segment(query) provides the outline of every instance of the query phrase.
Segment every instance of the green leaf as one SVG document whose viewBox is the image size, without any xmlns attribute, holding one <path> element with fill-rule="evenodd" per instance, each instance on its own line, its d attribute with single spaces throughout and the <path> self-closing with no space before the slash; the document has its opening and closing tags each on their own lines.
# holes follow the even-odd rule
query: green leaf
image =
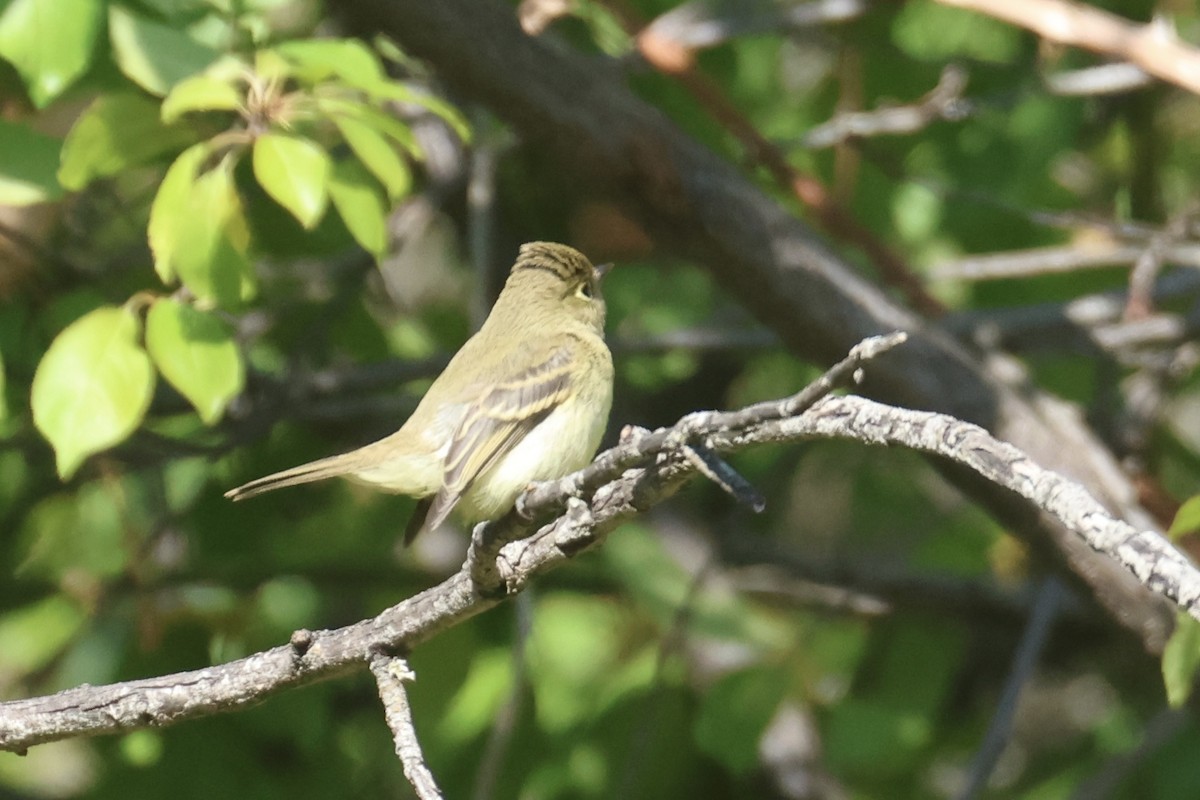
<svg viewBox="0 0 1200 800">
<path fill-rule="evenodd" d="M 868 776 L 878 780 L 896 779 L 912 773 L 914 761 L 929 745 L 935 729 L 929 717 L 911 710 L 896 708 L 888 703 L 853 696 L 844 700 L 831 709 L 825 728 L 825 742 L 829 761 L 842 773 L 858 776 Z M 920 673 L 915 673 L 911 679 L 914 685 L 920 680 Z"/>
<path fill-rule="evenodd" d="M 369 87 L 360 87 L 376 100 L 386 100 L 420 106 L 442 118 L 456 133 L 465 144 L 471 141 L 470 129 L 465 119 L 458 110 L 448 103 L 434 96 L 395 81 L 388 80 Z"/>
<path fill-rule="evenodd" d="M 1186 535 L 1200 530 L 1200 495 L 1196 495 L 1185 501 L 1177 512 L 1167 533 L 1169 539 L 1174 540 Z"/>
<path fill-rule="evenodd" d="M 328 181 L 330 169 L 330 159 L 323 149 L 311 140 L 293 134 L 267 133 L 257 139 L 254 146 L 253 159 L 254 175 L 265 191 L 307 228 L 313 228 L 324 213 L 328 200 Z"/>
<path fill-rule="evenodd" d="M 51 494 L 38 502 L 29 510 L 19 535 L 24 554 L 18 567 L 21 577 L 59 582 L 71 575 L 86 575 L 90 578 L 113 577 L 123 574 L 129 565 L 130 549 L 136 551 L 137 545 L 130 537 L 128 496 L 129 486 L 122 486 L 120 481 L 93 481 L 82 484 L 76 491 Z"/>
<path fill-rule="evenodd" d="M 171 283 L 175 278 L 175 262 L 180 228 L 185 222 L 189 213 L 188 204 L 191 195 L 192 185 L 204 161 L 212 151 L 208 142 L 201 142 L 186 150 L 172 163 L 159 187 L 151 206 L 148 228 L 148 240 L 154 260 L 155 271 L 164 283 Z"/>
<path fill-rule="evenodd" d="M 423 160 L 424 154 L 409 127 L 388 113 L 359 101 L 354 101 L 339 97 L 318 97 L 316 101 L 319 110 L 336 121 L 340 119 L 349 119 L 357 121 L 392 139 L 415 160 Z"/>
<path fill-rule="evenodd" d="M 312 82 L 317 82 L 335 75 L 351 86 L 357 88 L 388 81 L 387 76 L 377 55 L 364 43 L 355 39 L 308 39 L 285 42 L 274 49 L 287 60 L 300 69 L 294 69 L 293 74 L 302 79 Z"/>
<path fill-rule="evenodd" d="M 44 107 L 61 94 L 87 69 L 92 60 L 103 7 L 99 0 L 12 0 L 0 14 L 0 55 L 14 65 L 27 86 L 30 97 L 36 106 Z"/>
<path fill-rule="evenodd" d="M 587 597 L 563 594 L 544 597 L 538 601 L 533 628 L 526 644 L 526 657 L 535 699 L 533 706 L 540 728 L 550 736 L 565 734 L 586 719 L 592 718 L 605 699 L 614 675 L 618 672 L 621 637 L 621 615 L 612 605 Z"/>
<path fill-rule="evenodd" d="M 183 79 L 199 73 L 220 56 L 217 51 L 195 40 L 179 29 L 149 20 L 117 5 L 109 8 L 109 31 L 115 58 L 122 72 L 134 82 L 152 94 L 162 96 Z"/>
<path fill-rule="evenodd" d="M 1181 611 L 1176 614 L 1176 626 L 1163 652 L 1161 667 L 1169 705 L 1174 708 L 1181 708 L 1190 698 L 1200 664 L 1200 622 L 1185 612 Z"/>
<path fill-rule="evenodd" d="M 388 207 L 375 182 L 362 166 L 357 161 L 345 160 L 335 164 L 329 182 L 330 198 L 350 233 L 363 248 L 377 257 L 386 252 L 388 242 L 386 222 Z"/>
<path fill-rule="evenodd" d="M 395 200 L 406 195 L 411 190 L 412 178 L 407 165 L 384 136 L 380 132 L 364 122 L 344 117 L 338 117 L 333 120 L 353 152 L 384 186 L 390 199 Z"/>
<path fill-rule="evenodd" d="M 716 682 L 705 694 L 695 726 L 694 734 L 699 748 L 727 766 L 733 772 L 738 774 L 747 772 L 757 764 L 759 742 L 785 695 L 788 683 L 786 674 L 779 669 L 756 666 L 726 675 Z"/>
<path fill-rule="evenodd" d="M 61 196 L 62 190 L 56 176 L 62 142 L 39 133 L 26 126 L 0 120 L 0 205 L 16 206 L 49 201 Z"/>
<path fill-rule="evenodd" d="M 171 299 L 155 302 L 148 313 L 146 323 L 146 348 L 164 378 L 192 403 L 203 421 L 210 425 L 218 421 L 229 403 L 244 388 L 245 372 L 240 352 L 227 326 L 213 315 Z"/>
<path fill-rule="evenodd" d="M 474 652 L 470 660 L 467 675 L 452 699 L 440 712 L 436 721 L 436 732 L 439 742 L 461 747 L 491 728 L 506 699 L 510 696 L 513 674 L 513 656 L 506 648 L 493 648 Z"/>
<path fill-rule="evenodd" d="M 164 123 L 170 124 L 186 113 L 196 111 L 236 111 L 243 103 L 242 93 L 236 86 L 224 80 L 208 75 L 199 75 L 185 79 L 174 86 L 167 95 L 161 107 L 161 118 Z"/>
<path fill-rule="evenodd" d="M 174 238 L 173 259 L 174 271 L 200 301 L 227 307 L 236 307 L 253 293 L 252 273 L 247 255 L 248 235 L 242 206 L 234 184 L 232 160 L 227 158 L 221 164 L 194 180 L 174 222 L 164 225 Z"/>
<path fill-rule="evenodd" d="M 78 190 L 97 178 L 113 175 L 132 166 L 148 163 L 154 158 L 192 141 L 195 136 L 183 128 L 165 126 L 161 121 L 158 103 L 139 94 L 108 94 L 100 97 L 82 114 L 68 134 L 62 148 L 62 162 L 58 172 L 59 182 L 68 190 Z"/>
<path fill-rule="evenodd" d="M 946 7 L 936 3 L 910 3 L 902 6 L 893 23 L 892 36 L 896 46 L 909 57 L 921 61 L 943 62 L 960 58 L 990 62 L 1007 63 L 1016 59 L 1021 51 L 1021 31 L 998 20 L 962 9 Z"/>
<path fill-rule="evenodd" d="M 149 405 L 154 387 L 154 374 L 150 359 L 137 342 L 141 322 L 127 309 L 108 306 L 94 310 L 70 325 L 57 336 L 37 367 L 32 386 L 31 401 L 35 425 L 54 447 L 58 472 L 64 480 L 69 479 L 88 456 L 123 441 L 138 427 Z"/>
<path fill-rule="evenodd" d="M 53 595 L 7 612 L 0 620 L 0 668 L 6 675 L 15 676 L 43 668 L 67 646 L 87 620 L 87 615 L 76 602 L 64 595 Z"/>
</svg>

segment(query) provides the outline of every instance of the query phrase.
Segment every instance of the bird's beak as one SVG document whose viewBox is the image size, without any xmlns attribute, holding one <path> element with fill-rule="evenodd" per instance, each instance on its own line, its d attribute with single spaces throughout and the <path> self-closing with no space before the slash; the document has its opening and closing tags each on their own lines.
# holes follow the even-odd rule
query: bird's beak
<svg viewBox="0 0 1200 800">
<path fill-rule="evenodd" d="M 597 280 L 602 280 L 605 276 L 614 266 L 613 262 L 606 263 L 594 266 L 594 273 Z"/>
</svg>

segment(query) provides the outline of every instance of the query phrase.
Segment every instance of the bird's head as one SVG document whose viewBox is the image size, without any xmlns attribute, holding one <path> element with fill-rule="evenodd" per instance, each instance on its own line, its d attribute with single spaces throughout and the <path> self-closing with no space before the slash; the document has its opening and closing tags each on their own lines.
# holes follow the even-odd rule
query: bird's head
<svg viewBox="0 0 1200 800">
<path fill-rule="evenodd" d="M 522 245 L 502 295 L 515 302 L 525 302 L 538 306 L 540 313 L 547 313 L 551 308 L 563 310 L 574 318 L 591 326 L 599 332 L 603 331 L 605 316 L 605 304 L 600 287 L 601 279 L 612 265 L 595 266 L 579 251 L 566 245 L 547 242 L 532 242 Z"/>
</svg>

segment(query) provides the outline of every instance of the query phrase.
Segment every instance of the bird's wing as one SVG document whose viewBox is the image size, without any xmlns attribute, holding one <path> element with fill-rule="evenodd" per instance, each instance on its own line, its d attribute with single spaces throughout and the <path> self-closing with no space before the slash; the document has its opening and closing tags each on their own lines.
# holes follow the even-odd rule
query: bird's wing
<svg viewBox="0 0 1200 800">
<path fill-rule="evenodd" d="M 453 435 L 444 463 L 444 485 L 433 499 L 422 529 L 434 529 L 441 525 L 474 481 L 514 448 L 530 431 L 569 396 L 571 353 L 568 347 L 559 347 L 538 363 L 508 379 L 483 390 L 477 400 L 469 405 Z"/>
</svg>

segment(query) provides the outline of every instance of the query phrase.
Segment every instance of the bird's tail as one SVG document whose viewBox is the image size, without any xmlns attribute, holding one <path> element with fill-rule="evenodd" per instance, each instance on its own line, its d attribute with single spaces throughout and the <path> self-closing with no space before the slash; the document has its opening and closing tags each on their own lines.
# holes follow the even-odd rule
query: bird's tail
<svg viewBox="0 0 1200 800">
<path fill-rule="evenodd" d="M 317 481 L 350 473 L 359 466 L 359 461 L 353 452 L 318 460 L 256 479 L 226 492 L 224 496 L 235 501 L 246 499 L 266 492 L 285 487 Z"/>
</svg>

